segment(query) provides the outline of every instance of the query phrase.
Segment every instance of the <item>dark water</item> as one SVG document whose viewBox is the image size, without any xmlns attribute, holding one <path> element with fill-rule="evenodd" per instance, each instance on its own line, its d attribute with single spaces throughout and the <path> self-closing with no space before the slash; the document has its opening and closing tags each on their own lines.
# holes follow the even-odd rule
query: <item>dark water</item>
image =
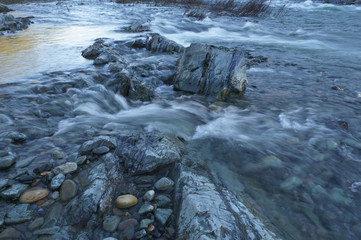
<svg viewBox="0 0 361 240">
<path fill-rule="evenodd" d="M 254 19 L 215 16 L 211 14 L 203 21 L 185 18 L 182 10 L 141 5 L 120 5 L 104 2 L 79 1 L 68 3 L 39 3 L 13 6 L 17 14 L 26 16 L 33 15 L 35 23 L 27 30 L 13 35 L 0 37 L 0 135 L 11 130 L 22 132 L 29 136 L 29 141 L 20 147 L 3 141 L 0 146 L 15 153 L 20 157 L 37 156 L 30 167 L 49 160 L 49 151 L 58 146 L 70 157 L 84 140 L 100 133 L 115 132 L 126 134 L 135 129 L 157 130 L 176 133 L 189 141 L 190 151 L 196 152 L 194 161 L 204 162 L 236 194 L 250 196 L 256 203 L 258 212 L 265 217 L 265 224 L 273 228 L 285 239 L 361 239 L 361 215 L 358 210 L 361 203 L 361 119 L 361 7 L 318 4 L 310 1 L 288 4 L 284 15 L 276 18 Z M 252 67 L 247 72 L 249 86 L 243 99 L 229 103 L 215 102 L 210 103 L 198 96 L 180 96 L 172 92 L 172 87 L 164 86 L 157 89 L 157 99 L 149 103 L 130 102 L 106 89 L 97 77 L 105 69 L 91 66 L 91 62 L 82 58 L 80 52 L 98 37 L 106 37 L 122 40 L 134 38 L 137 34 L 121 31 L 126 26 L 138 19 L 148 24 L 152 30 L 186 46 L 193 42 L 199 42 L 237 47 L 247 50 L 254 56 L 262 55 L 268 58 L 268 62 Z M 284 3 L 273 3 L 277 7 Z M 7 176 L 2 172 L 1 177 Z"/>
</svg>

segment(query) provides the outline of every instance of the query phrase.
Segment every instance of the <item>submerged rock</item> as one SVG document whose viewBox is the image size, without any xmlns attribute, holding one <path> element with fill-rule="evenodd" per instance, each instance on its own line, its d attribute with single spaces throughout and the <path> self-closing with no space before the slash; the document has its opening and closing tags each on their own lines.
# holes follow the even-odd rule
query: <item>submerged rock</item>
<svg viewBox="0 0 361 240">
<path fill-rule="evenodd" d="M 68 179 L 63 182 L 60 189 L 60 199 L 65 202 L 70 200 L 71 199 L 76 196 L 77 190 L 77 186 L 75 182 L 71 180 Z"/>
<path fill-rule="evenodd" d="M 170 209 L 166 209 L 158 208 L 155 212 L 155 218 L 163 225 L 165 225 L 167 222 L 173 211 Z"/>
<path fill-rule="evenodd" d="M 105 217 L 102 225 L 104 230 L 108 232 L 114 232 L 117 228 L 117 227 L 120 222 L 121 218 L 118 216 L 108 216 L 106 217 Z"/>
<path fill-rule="evenodd" d="M 164 177 L 160 179 L 154 184 L 156 185 L 154 185 L 157 190 L 168 190 L 172 189 L 173 185 L 174 187 L 174 182 L 170 179 L 166 177 Z"/>
<path fill-rule="evenodd" d="M 9 154 L 9 155 L 1 157 L 0 158 L 0 170 L 7 169 L 11 167 L 15 162 L 16 156 L 12 154 Z"/>
<path fill-rule="evenodd" d="M 37 228 L 38 228 L 43 225 L 44 221 L 44 218 L 43 217 L 39 217 L 35 219 L 28 225 L 28 229 L 31 230 L 33 230 Z"/>
<path fill-rule="evenodd" d="M 190 47 L 186 48 L 181 58 L 180 58 L 174 82 L 174 89 L 194 93 L 215 97 L 220 100 L 224 100 L 228 97 L 233 96 L 242 97 L 245 91 L 247 83 L 245 59 L 242 52 L 234 49 L 230 49 L 223 47 L 219 47 L 195 43 L 197 44 L 191 44 Z"/>
<path fill-rule="evenodd" d="M 7 213 L 5 219 L 5 224 L 17 224 L 29 221 L 31 220 L 33 213 L 33 211 L 28 210 L 29 206 L 29 204 L 19 204 L 14 207 L 8 212 Z"/>
<path fill-rule="evenodd" d="M 0 233 L 0 239 L 8 240 L 11 239 L 23 239 L 23 237 L 22 233 L 13 228 L 9 228 L 9 227 L 4 230 L 4 231 Z"/>
<path fill-rule="evenodd" d="M 5 199 L 15 200 L 19 198 L 22 193 L 28 188 L 28 185 L 19 183 L 13 185 L 9 188 L 5 190 L 0 193 L 0 196 Z"/>
</svg>

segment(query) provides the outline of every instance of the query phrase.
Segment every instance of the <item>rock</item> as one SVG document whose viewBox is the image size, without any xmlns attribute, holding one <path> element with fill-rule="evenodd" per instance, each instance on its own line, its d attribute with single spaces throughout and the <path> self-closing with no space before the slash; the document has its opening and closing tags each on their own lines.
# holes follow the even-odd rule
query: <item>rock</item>
<svg viewBox="0 0 361 240">
<path fill-rule="evenodd" d="M 0 191 L 7 186 L 8 186 L 8 184 L 9 180 L 7 179 L 1 179 L 0 182 Z"/>
<path fill-rule="evenodd" d="M 135 233 L 135 239 L 140 239 L 146 236 L 147 234 L 145 230 L 143 230 L 145 229 L 141 230 Z"/>
<path fill-rule="evenodd" d="M 69 225 L 70 224 L 78 224 L 87 221 L 92 215 L 94 213 L 98 210 L 100 200 L 104 193 L 107 187 L 106 181 L 102 179 L 97 179 L 92 182 L 84 192 L 79 196 L 75 198 L 68 203 L 65 208 L 65 217 Z"/>
<path fill-rule="evenodd" d="M 76 171 L 77 169 L 77 164 L 74 162 L 70 162 L 63 164 L 59 166 L 58 166 L 51 171 L 55 174 L 59 174 L 61 173 L 65 175 L 69 173 L 72 173 Z"/>
<path fill-rule="evenodd" d="M 36 229 L 37 228 L 38 228 L 43 225 L 44 221 L 44 218 L 43 217 L 39 217 L 35 219 L 28 225 L 28 229 L 32 231 Z"/>
<path fill-rule="evenodd" d="M 6 6 L 6 5 L 0 3 L 0 13 L 3 13 L 13 11 Z"/>
<path fill-rule="evenodd" d="M 104 230 L 108 232 L 114 232 L 117 228 L 117 227 L 120 222 L 121 218 L 118 216 L 108 216 L 104 218 L 103 225 L 102 225 Z"/>
<path fill-rule="evenodd" d="M 14 131 L 13 131 L 9 133 L 8 132 L 7 137 L 11 138 L 13 143 L 20 143 L 26 141 L 27 137 L 25 134 Z"/>
<path fill-rule="evenodd" d="M 118 228 L 119 231 L 122 231 L 128 228 L 135 227 L 138 223 L 138 221 L 136 219 L 132 218 L 125 220 L 119 223 Z"/>
<path fill-rule="evenodd" d="M 71 199 L 76 196 L 77 192 L 77 186 L 75 182 L 71 180 L 68 179 L 63 182 L 60 189 L 60 199 L 65 202 L 70 200 Z"/>
<path fill-rule="evenodd" d="M 19 183 L 17 184 L 11 185 L 11 187 L 10 188 L 5 190 L 0 193 L 0 195 L 2 198 L 15 200 L 19 198 L 22 193 L 28 188 L 28 185 Z"/>
<path fill-rule="evenodd" d="M 58 232 L 59 232 L 60 228 L 61 227 L 56 226 L 52 226 L 54 227 L 44 228 L 40 229 L 33 232 L 34 235 L 52 235 Z"/>
<path fill-rule="evenodd" d="M 179 62 L 174 80 L 174 89 L 209 96 L 215 97 L 220 100 L 233 96 L 242 97 L 245 91 L 247 83 L 246 70 L 246 65 L 243 53 L 237 50 L 195 43 L 197 44 L 191 44 L 190 47 L 186 48 Z"/>
<path fill-rule="evenodd" d="M 35 202 L 44 198 L 48 195 L 50 191 L 48 189 L 44 188 L 34 187 L 36 188 L 32 188 L 23 193 L 20 198 L 19 201 L 23 203 L 31 203 Z"/>
<path fill-rule="evenodd" d="M 163 225 L 165 225 L 172 213 L 172 210 L 171 209 L 167 209 L 157 208 L 157 210 L 155 212 L 155 218 Z"/>
<path fill-rule="evenodd" d="M 155 192 L 154 190 L 151 190 L 147 191 L 143 197 L 144 200 L 147 201 L 151 202 L 154 198 L 155 196 Z"/>
<path fill-rule="evenodd" d="M 86 141 L 88 142 L 83 143 L 79 149 L 79 153 L 80 155 L 84 155 L 91 154 L 92 150 L 99 147 L 104 146 L 108 147 L 110 149 L 114 149 L 116 146 L 116 139 L 106 136 L 101 136 L 92 140 Z"/>
<path fill-rule="evenodd" d="M 142 220 L 141 220 L 140 224 L 139 229 L 144 229 L 149 228 L 147 227 L 155 221 L 151 219 L 144 219 Z"/>
<path fill-rule="evenodd" d="M 348 206 L 352 203 L 351 194 L 350 194 L 344 190 L 339 188 L 333 188 L 330 193 L 330 198 L 335 202 L 343 205 Z"/>
<path fill-rule="evenodd" d="M 154 185 L 157 190 L 161 190 L 161 191 L 173 189 L 171 188 L 174 186 L 174 182 L 170 179 L 166 177 L 162 177 L 164 178 L 159 179 Z"/>
<path fill-rule="evenodd" d="M 125 195 L 122 195 L 117 197 L 116 202 L 117 203 L 115 203 L 118 208 L 128 208 L 134 206 L 138 203 L 138 199 L 134 196 L 129 194 Z"/>
<path fill-rule="evenodd" d="M 51 194 L 51 198 L 55 200 L 59 198 L 60 194 L 58 191 L 56 191 Z"/>
<path fill-rule="evenodd" d="M 64 213 L 64 209 L 63 205 L 59 202 L 55 202 L 47 212 L 45 216 L 43 227 L 43 228 L 50 227 L 57 225 L 61 225 L 63 220 L 62 215 Z"/>
<path fill-rule="evenodd" d="M 122 145 L 121 149 L 119 149 L 119 156 L 125 163 L 125 167 L 131 174 L 136 175 L 152 172 L 165 167 L 180 160 L 183 153 L 184 143 L 173 135 L 162 134 L 156 131 L 151 131 L 153 132 L 129 137 Z"/>
<path fill-rule="evenodd" d="M 0 170 L 2 170 L 10 168 L 15 162 L 16 156 L 12 154 L 9 154 L 9 155 L 2 157 L 0 157 Z"/>
<path fill-rule="evenodd" d="M 82 55 L 84 58 L 91 59 L 96 59 L 104 50 L 104 39 L 96 39 L 95 43 L 84 50 L 82 51 Z"/>
<path fill-rule="evenodd" d="M 50 188 L 51 190 L 55 190 L 59 188 L 61 186 L 65 179 L 65 175 L 61 173 L 57 175 L 53 178 L 52 179 L 50 184 Z"/>
<path fill-rule="evenodd" d="M 110 151 L 110 149 L 108 147 L 104 146 L 100 146 L 100 147 L 93 149 L 93 153 L 99 155 L 105 154 L 106 153 Z"/>
<path fill-rule="evenodd" d="M 131 26 L 130 25 L 128 29 L 130 32 L 137 33 L 142 32 L 149 31 L 149 27 L 143 25 L 137 22 L 135 24 L 134 22 Z"/>
<path fill-rule="evenodd" d="M 0 212 L 0 227 L 2 227 L 4 222 L 5 214 L 5 212 Z"/>
<path fill-rule="evenodd" d="M 86 156 L 82 156 L 78 158 L 77 158 L 76 162 L 78 166 L 81 165 L 82 165 L 86 162 L 87 158 Z"/>
<path fill-rule="evenodd" d="M 158 207 L 164 207 L 169 206 L 172 201 L 167 196 L 163 195 L 158 195 L 157 197 L 156 195 L 155 201 Z"/>
<path fill-rule="evenodd" d="M 282 168 L 283 166 L 283 164 L 281 160 L 275 156 L 267 156 L 261 159 L 262 167 L 266 168 L 267 167 Z"/>
<path fill-rule="evenodd" d="M 23 239 L 22 233 L 18 231 L 13 228 L 7 227 L 4 231 L 0 233 L 0 239 L 8 240 L 12 240 Z"/>
<path fill-rule="evenodd" d="M 147 39 L 146 48 L 148 50 L 152 52 L 157 52 L 176 53 L 174 52 L 179 53 L 183 52 L 184 48 L 184 47 L 180 45 L 175 42 L 168 39 L 160 35 L 155 33 L 156 34 L 151 34 L 149 38 Z"/>
<path fill-rule="evenodd" d="M 64 158 L 64 154 L 59 148 L 55 148 L 51 150 L 50 154 L 53 158 L 58 159 L 62 159 Z"/>
<path fill-rule="evenodd" d="M 95 58 L 95 59 L 93 63 L 93 64 L 97 66 L 104 65 L 108 63 L 116 60 L 116 59 L 112 54 L 107 51 L 102 52 L 98 57 Z"/>
<path fill-rule="evenodd" d="M 295 176 L 291 176 L 281 183 L 280 188 L 285 191 L 290 191 L 299 186 L 303 183 L 301 179 Z"/>
<path fill-rule="evenodd" d="M 138 211 L 138 212 L 140 215 L 151 212 L 154 210 L 154 206 L 150 204 L 145 204 L 141 206 L 141 207 Z"/>
<path fill-rule="evenodd" d="M 29 184 L 35 182 L 35 181 L 37 177 L 35 175 L 31 174 L 26 174 L 21 176 L 20 176 L 16 178 L 17 181 L 21 183 Z"/>
<path fill-rule="evenodd" d="M 24 175 L 28 175 L 28 170 L 23 168 L 22 169 L 18 169 L 14 172 L 8 175 L 8 178 L 11 179 L 15 179 L 19 177 Z"/>
<path fill-rule="evenodd" d="M 21 204 L 14 206 L 11 210 L 7 212 L 5 219 L 5 224 L 17 224 L 29 221 L 32 219 L 33 211 L 28 210 L 29 204 Z"/>
<path fill-rule="evenodd" d="M 36 175 L 40 175 L 42 172 L 49 171 L 53 168 L 53 164 L 48 163 L 44 163 L 46 164 L 43 164 L 39 167 L 34 169 L 33 171 Z"/>
</svg>

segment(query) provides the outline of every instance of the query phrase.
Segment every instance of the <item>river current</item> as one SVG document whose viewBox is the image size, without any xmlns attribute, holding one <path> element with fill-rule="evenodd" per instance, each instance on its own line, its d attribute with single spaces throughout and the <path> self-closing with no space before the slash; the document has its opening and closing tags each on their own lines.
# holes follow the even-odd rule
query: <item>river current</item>
<svg viewBox="0 0 361 240">
<path fill-rule="evenodd" d="M 183 9 L 142 5 L 126 5 L 96 1 L 80 1 L 37 3 L 11 6 L 16 16 L 34 16 L 32 25 L 25 31 L 0 37 L 0 135 L 10 130 L 15 130 L 26 133 L 30 138 L 23 147 L 8 149 L 22 156 L 37 156 L 33 165 L 47 161 L 46 152 L 57 146 L 68 152 L 76 152 L 78 145 L 88 137 L 100 132 L 117 131 L 126 133 L 135 129 L 157 130 L 174 133 L 186 139 L 195 161 L 202 162 L 223 181 L 229 190 L 240 196 L 248 196 L 254 203 L 254 211 L 261 215 L 266 224 L 285 239 L 361 239 L 361 214 L 358 210 L 361 202 L 361 6 L 341 6 L 317 3 L 308 0 L 304 2 L 289 2 L 280 16 L 261 19 L 214 15 L 210 13 L 203 21 L 185 17 Z M 152 31 L 160 34 L 185 46 L 195 42 L 241 48 L 250 52 L 252 56 L 262 55 L 269 60 L 263 64 L 251 65 L 247 72 L 249 84 L 243 99 L 230 102 L 210 102 L 200 96 L 181 95 L 172 91 L 171 85 L 157 88 L 157 98 L 151 102 L 142 103 L 129 101 L 87 78 L 87 72 L 102 73 L 104 67 L 93 67 L 92 62 L 81 57 L 81 51 L 93 43 L 96 38 L 104 37 L 120 40 L 131 40 L 139 34 L 124 31 L 125 27 L 136 21 L 146 22 Z M 272 2 L 274 8 L 283 7 L 284 1 Z M 83 88 L 71 88 L 75 84 L 84 84 Z M 7 148 L 9 143 L 1 142 L 0 148 Z"/>
</svg>

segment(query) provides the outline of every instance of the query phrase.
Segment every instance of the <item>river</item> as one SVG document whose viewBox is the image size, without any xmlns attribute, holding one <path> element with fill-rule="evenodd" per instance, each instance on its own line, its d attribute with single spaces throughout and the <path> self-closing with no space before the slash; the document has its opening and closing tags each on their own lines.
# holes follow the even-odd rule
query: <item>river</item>
<svg viewBox="0 0 361 240">
<path fill-rule="evenodd" d="M 205 162 L 209 169 L 220 177 L 230 190 L 236 194 L 249 196 L 257 204 L 257 212 L 265 217 L 267 224 L 285 239 L 361 239 L 361 215 L 358 211 L 361 199 L 361 101 L 361 6 L 341 6 L 317 3 L 308 0 L 304 2 L 289 2 L 281 16 L 261 19 L 243 18 L 210 14 L 203 21 L 185 17 L 183 9 L 140 5 L 126 5 L 97 1 L 84 1 L 33 3 L 12 6 L 15 16 L 34 16 L 32 25 L 24 31 L 0 37 L 0 134 L 10 130 L 25 132 L 31 138 L 25 145 L 11 150 L 21 156 L 38 155 L 34 166 L 48 160 L 45 152 L 56 146 L 67 152 L 77 151 L 76 146 L 89 136 L 114 128 L 125 132 L 138 128 L 175 133 L 187 140 L 195 161 Z M 92 62 L 81 57 L 81 51 L 93 43 L 94 39 L 102 37 L 125 40 L 134 38 L 137 34 L 124 31 L 125 27 L 138 20 L 147 23 L 151 30 L 185 46 L 195 42 L 243 48 L 255 56 L 261 55 L 268 58 L 268 62 L 252 66 L 247 71 L 249 84 L 243 99 L 230 102 L 209 102 L 200 96 L 179 96 L 168 86 L 157 88 L 158 98 L 151 102 L 142 103 L 129 101 L 87 78 L 86 71 L 102 73 L 104 67 L 93 67 Z M 57 81 L 64 83 L 68 81 L 69 85 L 65 90 L 56 88 Z M 85 83 L 82 89 L 73 89 L 72 84 Z M 284 3 L 280 1 L 272 3 L 274 7 L 281 7 Z M 0 148 L 7 148 L 9 143 L 1 142 Z"/>
</svg>

